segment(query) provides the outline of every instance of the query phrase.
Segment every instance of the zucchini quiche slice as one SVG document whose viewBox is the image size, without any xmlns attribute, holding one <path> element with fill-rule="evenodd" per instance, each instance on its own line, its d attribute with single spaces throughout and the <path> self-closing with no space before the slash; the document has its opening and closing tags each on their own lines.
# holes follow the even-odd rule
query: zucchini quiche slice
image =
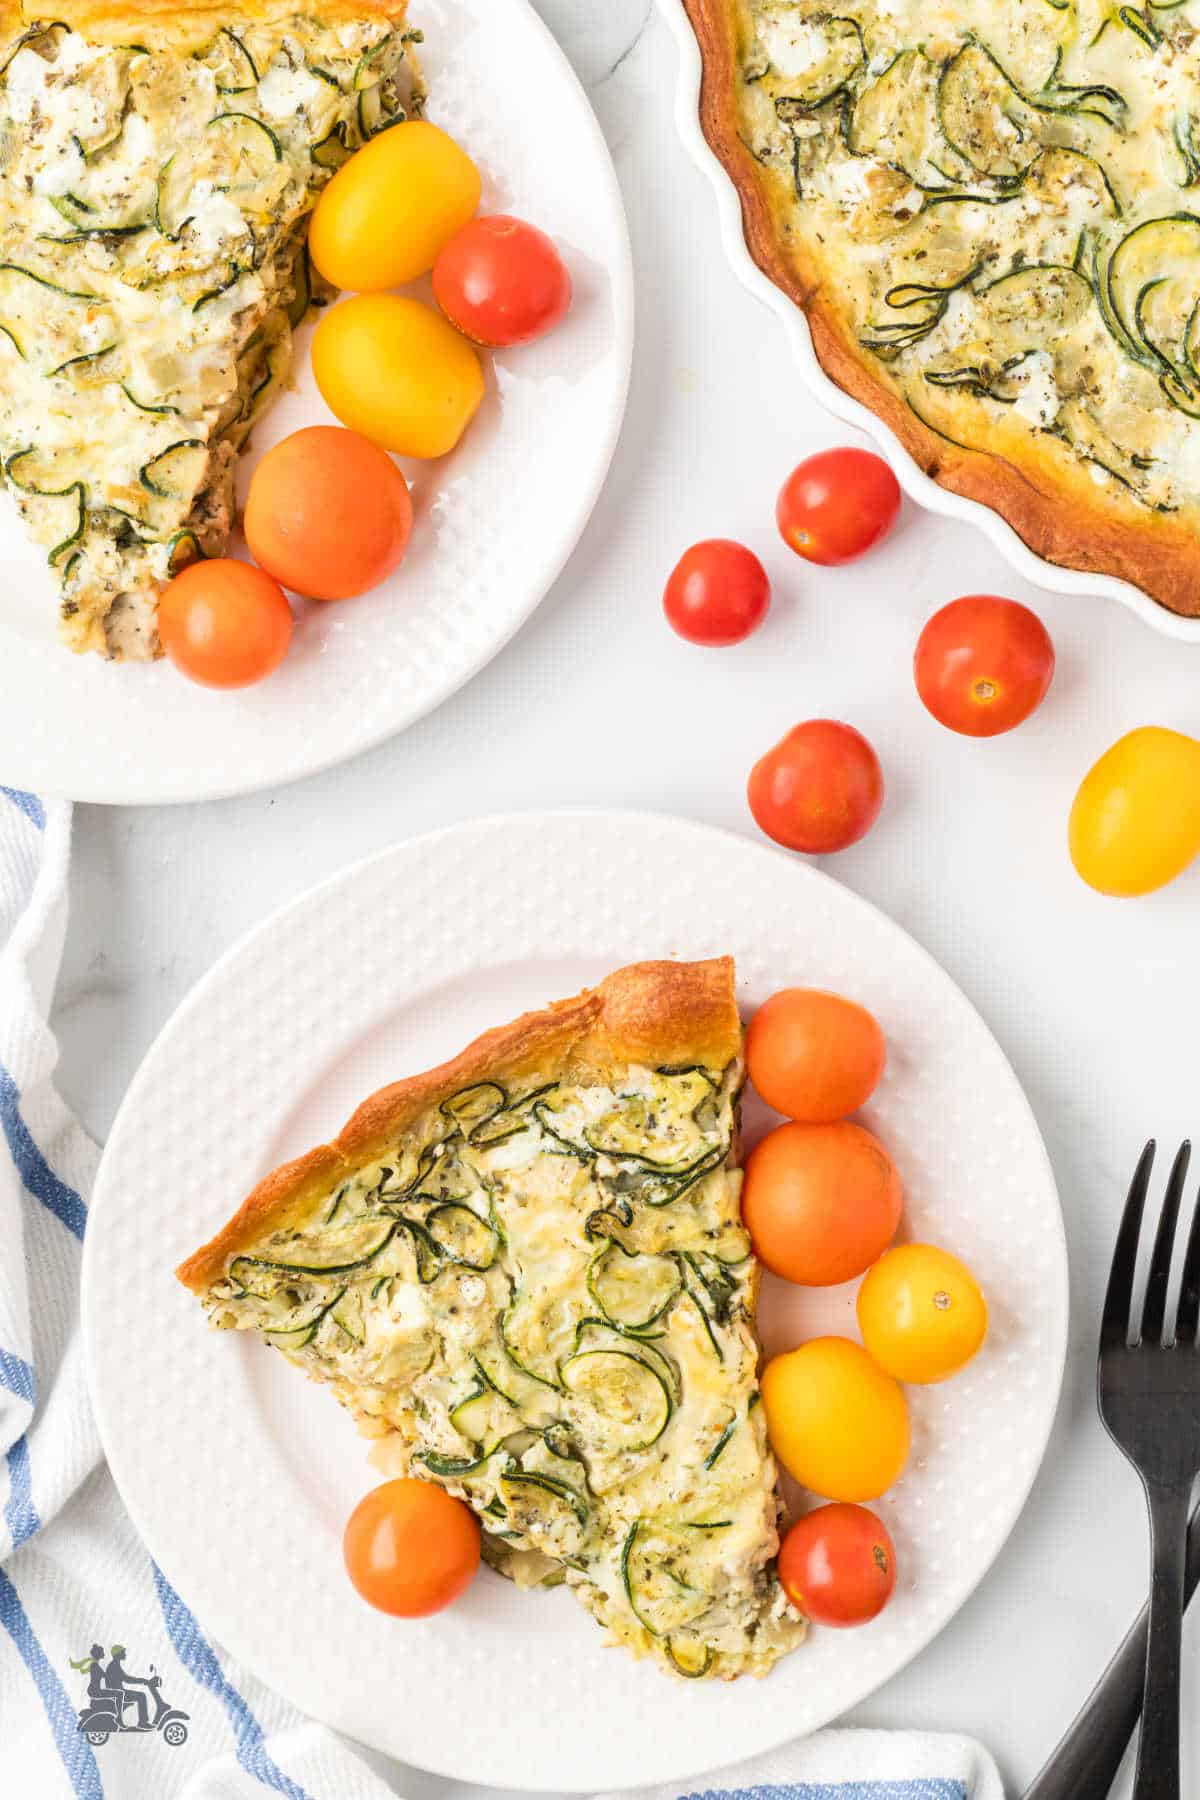
<svg viewBox="0 0 1200 1800">
<path fill-rule="evenodd" d="M 1012 0 L 684 0 L 703 50 L 702 126 L 739 189 L 748 244 L 760 267 L 806 311 L 817 356 L 829 376 L 883 419 L 918 463 L 946 487 L 995 508 L 1035 552 L 1065 566 L 1127 578 L 1174 612 L 1200 616 L 1200 7 L 1195 0 Z"/>
<path fill-rule="evenodd" d="M 0 0 L 0 454 L 8 486 L 59 587 L 61 635 L 72 649 L 137 660 L 157 655 L 156 602 L 163 583 L 190 560 L 223 552 L 232 524 L 235 461 L 251 429 L 288 377 L 292 332 L 314 300 L 305 244 L 308 215 L 329 175 L 362 141 L 421 108 L 422 95 L 401 0 L 246 0 L 228 8 L 137 0 L 72 0 L 46 17 Z"/>
<path fill-rule="evenodd" d="M 762 1675 L 805 1634 L 774 1573 L 779 1502 L 757 1389 L 756 1268 L 739 1212 L 737 1105 L 743 1075 L 731 960 L 645 964 L 616 971 L 597 988 L 484 1035 L 448 1064 L 375 1093 L 334 1141 L 267 1176 L 222 1231 L 177 1270 L 219 1329 L 251 1330 L 315 1380 L 326 1382 L 377 1446 L 372 1460 L 384 1471 L 442 1482 L 481 1517 L 488 1560 L 523 1586 L 565 1584 L 618 1643 L 684 1677 Z"/>
</svg>

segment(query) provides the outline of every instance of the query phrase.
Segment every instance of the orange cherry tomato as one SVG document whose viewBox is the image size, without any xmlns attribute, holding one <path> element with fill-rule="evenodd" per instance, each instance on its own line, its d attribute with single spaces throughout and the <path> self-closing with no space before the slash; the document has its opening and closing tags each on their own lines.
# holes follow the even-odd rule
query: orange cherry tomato
<svg viewBox="0 0 1200 1800">
<path fill-rule="evenodd" d="M 801 1485 L 826 1499 L 859 1503 L 879 1498 L 902 1474 L 910 1449 L 910 1425 L 906 1400 L 899 1384 L 879 1368 L 860 1345 L 842 1337 L 819 1338 L 770 1360 L 761 1377 L 762 1402 L 771 1445 L 780 1462 Z"/>
<path fill-rule="evenodd" d="M 988 737 L 1012 730 L 1036 710 L 1050 687 L 1056 665 L 1052 640 L 1036 613 L 1016 602 L 992 595 L 973 595 L 954 600 L 933 615 L 922 630 L 915 652 L 914 671 L 918 693 L 931 715 L 947 728 L 973 737 Z"/>
<path fill-rule="evenodd" d="M 385 580 L 401 563 L 412 527 L 412 504 L 404 476 L 385 451 L 358 433 L 337 427 L 316 426 L 297 431 L 267 452 L 251 478 L 243 526 L 250 551 L 260 565 L 280 583 L 314 599 L 335 600 L 355 596 Z"/>
<path fill-rule="evenodd" d="M 778 1559 L 778 1577 L 789 1598 L 808 1618 L 819 1624 L 839 1628 L 861 1625 L 878 1616 L 892 1596 L 896 1583 L 896 1556 L 891 1536 L 877 1516 L 865 1507 L 849 1503 L 833 1503 L 819 1507 L 795 1522 L 782 1538 Z"/>
<path fill-rule="evenodd" d="M 882 1075 L 886 1058 L 886 1042 L 877 1021 L 865 1008 L 839 995 L 815 989 L 789 988 L 774 995 L 754 1014 L 746 1035 L 746 1060 L 751 1081 L 766 1103 L 795 1120 L 812 1123 L 833 1122 L 858 1109 L 870 1097 Z"/>
<path fill-rule="evenodd" d="M 804 1286 L 831 1286 L 856 1278 L 883 1254 L 899 1226 L 903 1197 L 899 1176 L 883 1145 L 865 1128 L 847 1121 L 823 1124 L 788 1123 L 773 1130 L 754 1148 L 746 1162 L 741 1201 L 742 1216 L 758 1258 L 777 1275 Z"/>
<path fill-rule="evenodd" d="M 457 329 L 477 343 L 494 347 L 510 347 L 528 343 L 550 332 L 567 314 L 572 300 L 572 279 L 552 239 L 531 224 L 505 214 L 479 217 L 463 227 L 442 249 L 433 268 L 433 288 L 438 304 Z"/>
<path fill-rule="evenodd" d="M 163 592 L 158 607 L 158 630 L 164 651 L 178 670 L 196 683 L 219 688 L 238 688 L 253 684 L 271 673 L 283 661 L 291 640 L 293 621 L 287 600 L 278 583 L 262 570 L 230 558 L 197 561 L 174 578 Z"/>
<path fill-rule="evenodd" d="M 422 1617 L 444 1609 L 462 1593 L 474 1577 L 480 1561 L 480 1531 L 473 1513 L 465 1504 L 435 1485 L 409 1477 L 386 1482 L 366 1495 L 351 1515 L 344 1532 L 343 1547 L 345 1564 L 352 1583 L 362 1597 L 379 1610 L 400 1617 Z"/>
<path fill-rule="evenodd" d="M 813 720 L 796 726 L 754 765 L 748 781 L 747 797 L 754 820 L 765 834 L 789 849 L 821 855 L 844 849 L 861 839 L 872 826 L 884 802 L 884 781 L 878 758 L 870 743 L 852 726 L 829 720 Z"/>
<path fill-rule="evenodd" d="M 824 565 L 839 565 L 857 558 L 876 545 L 891 529 L 900 508 L 901 492 L 895 474 L 879 455 L 854 447 L 840 447 L 819 452 L 801 462 L 784 485 L 777 500 L 777 521 L 781 534 L 792 549 L 810 561 Z"/>
</svg>

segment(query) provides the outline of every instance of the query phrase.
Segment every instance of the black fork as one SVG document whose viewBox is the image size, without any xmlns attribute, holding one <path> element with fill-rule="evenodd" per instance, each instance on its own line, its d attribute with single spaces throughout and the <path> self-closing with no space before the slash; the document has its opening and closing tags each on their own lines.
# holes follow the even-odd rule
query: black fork
<svg viewBox="0 0 1200 1800">
<path fill-rule="evenodd" d="M 1174 1332 L 1167 1326 L 1167 1302 L 1173 1250 L 1190 1157 L 1190 1145 L 1185 1143 L 1175 1157 L 1155 1234 L 1141 1319 L 1134 1318 L 1133 1287 L 1155 1145 L 1147 1143 L 1135 1173 L 1118 1232 L 1103 1314 L 1098 1375 L 1099 1410 L 1108 1432 L 1142 1478 L 1149 1509 L 1153 1558 L 1143 1713 L 1133 1800 L 1180 1800 L 1179 1750 L 1181 1637 L 1185 1594 L 1187 1530 L 1191 1491 L 1200 1468 L 1200 1353 L 1196 1350 L 1200 1317 L 1200 1200 L 1192 1212 Z"/>
</svg>

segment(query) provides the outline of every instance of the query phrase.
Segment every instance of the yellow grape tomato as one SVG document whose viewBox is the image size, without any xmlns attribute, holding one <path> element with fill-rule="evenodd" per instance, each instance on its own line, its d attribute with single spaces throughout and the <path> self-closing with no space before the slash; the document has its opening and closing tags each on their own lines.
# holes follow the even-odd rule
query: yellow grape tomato
<svg viewBox="0 0 1200 1800">
<path fill-rule="evenodd" d="M 475 215 L 481 191 L 480 171 L 447 133 L 425 120 L 411 120 L 391 127 L 365 145 L 345 163 L 321 193 L 310 224 L 309 249 L 315 267 L 333 285 L 356 292 L 376 292 L 410 282 L 429 271 L 444 245 Z"/>
<path fill-rule="evenodd" d="M 860 1345 L 842 1337 L 819 1338 L 772 1359 L 762 1373 L 761 1392 L 769 1438 L 778 1460 L 801 1485 L 825 1499 L 862 1503 L 878 1498 L 901 1476 L 910 1449 L 910 1427 L 906 1400 L 897 1382 L 877 1366 Z"/>
<path fill-rule="evenodd" d="M 897 1380 L 917 1384 L 941 1382 L 967 1365 L 981 1348 L 988 1329 L 988 1306 L 978 1285 L 968 1268 L 949 1252 L 924 1244 L 908 1244 L 889 1249 L 864 1277 L 857 1298 L 857 1316 L 865 1347 L 876 1363 Z"/>
<path fill-rule="evenodd" d="M 1084 881 L 1103 894 L 1128 897 L 1149 893 L 1176 878 L 1200 853 L 1200 741 L 1166 728 L 1142 727 L 1121 738 L 1099 760 L 1085 778 L 1074 800 L 1069 821 L 1069 849 L 1075 868 Z"/>
<path fill-rule="evenodd" d="M 437 458 L 454 448 L 479 406 L 485 389 L 481 361 L 472 346 L 432 308 L 411 298 L 366 294 L 345 301 L 324 314 L 314 335 L 312 353 L 314 376 L 325 400 L 340 422 L 396 453 L 422 458 Z"/>
</svg>

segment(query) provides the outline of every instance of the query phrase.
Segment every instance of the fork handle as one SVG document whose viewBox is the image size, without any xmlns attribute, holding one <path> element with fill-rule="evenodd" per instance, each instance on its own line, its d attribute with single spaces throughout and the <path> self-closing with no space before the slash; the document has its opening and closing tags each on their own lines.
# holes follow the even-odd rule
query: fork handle
<svg viewBox="0 0 1200 1800">
<path fill-rule="evenodd" d="M 1134 1800 L 1180 1800 L 1180 1698 L 1182 1630 L 1185 1596 L 1190 1486 L 1169 1488 L 1147 1487 L 1153 1555 L 1143 1713 L 1134 1786 Z"/>
<path fill-rule="evenodd" d="M 1141 1713 L 1148 1637 L 1148 1603 L 1142 1609 L 1080 1711 L 1025 1795 L 1024 1800 L 1107 1800 Z M 1188 1535 L 1185 1603 L 1189 1603 L 1200 1584 L 1200 1506 L 1192 1514 Z"/>
</svg>

